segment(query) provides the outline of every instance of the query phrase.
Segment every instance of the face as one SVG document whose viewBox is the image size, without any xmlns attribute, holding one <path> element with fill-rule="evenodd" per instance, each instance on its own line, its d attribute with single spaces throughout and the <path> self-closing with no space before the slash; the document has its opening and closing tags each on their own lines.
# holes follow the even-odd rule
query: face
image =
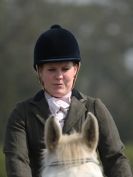
<svg viewBox="0 0 133 177">
<path fill-rule="evenodd" d="M 58 97 L 58 98 L 62 97 L 68 93 L 72 90 L 74 80 L 76 75 L 78 71 L 78 64 L 74 64 L 73 62 L 58 62 L 54 63 L 49 63 L 45 64 L 39 68 L 39 75 L 44 88 L 51 96 Z"/>
</svg>

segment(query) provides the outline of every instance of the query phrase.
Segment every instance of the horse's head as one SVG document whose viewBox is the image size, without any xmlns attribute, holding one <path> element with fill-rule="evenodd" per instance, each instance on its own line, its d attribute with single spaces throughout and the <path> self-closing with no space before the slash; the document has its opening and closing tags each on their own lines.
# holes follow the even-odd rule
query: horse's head
<svg viewBox="0 0 133 177">
<path fill-rule="evenodd" d="M 61 142 L 63 145 L 63 142 L 70 143 L 71 139 L 75 140 L 77 139 L 83 143 L 84 142 L 87 146 L 90 151 L 95 151 L 97 147 L 99 135 L 98 125 L 96 117 L 91 113 L 89 112 L 87 117 L 83 125 L 82 124 L 82 129 L 80 134 L 75 132 L 71 135 L 64 135 L 62 134 L 62 130 L 58 122 L 52 116 L 46 121 L 45 130 L 45 138 L 46 148 L 50 151 L 54 151 L 58 146 Z"/>
<path fill-rule="evenodd" d="M 99 134 L 98 123 L 96 118 L 92 113 L 88 113 L 88 115 L 83 125 L 80 133 L 75 132 L 69 135 L 66 135 L 62 134 L 62 129 L 58 122 L 56 121 L 54 117 L 51 117 L 47 119 L 45 127 L 45 142 L 47 151 L 46 152 L 45 151 L 43 164 L 45 168 L 43 168 L 42 172 L 42 176 L 53 177 L 57 176 L 68 177 L 74 176 L 74 175 L 78 177 L 81 176 L 85 177 L 87 176 L 102 177 L 102 173 L 100 168 L 99 167 L 96 153 L 96 149 L 98 144 Z"/>
</svg>

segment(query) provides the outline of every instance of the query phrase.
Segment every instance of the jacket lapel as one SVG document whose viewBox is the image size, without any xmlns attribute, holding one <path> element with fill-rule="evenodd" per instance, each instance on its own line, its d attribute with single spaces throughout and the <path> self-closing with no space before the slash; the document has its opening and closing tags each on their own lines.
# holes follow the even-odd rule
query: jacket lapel
<svg viewBox="0 0 133 177">
<path fill-rule="evenodd" d="M 44 125 L 44 124 L 46 120 L 50 115 L 51 114 L 49 108 L 49 107 L 44 95 L 44 91 L 39 91 L 41 92 L 37 93 L 33 99 L 34 100 L 31 100 L 32 107 L 31 109 L 33 110 L 31 110 L 38 120 Z"/>
<path fill-rule="evenodd" d="M 82 117 L 83 119 L 83 115 L 85 118 L 85 113 L 87 109 L 86 108 L 84 103 L 83 105 L 83 100 L 79 100 L 74 96 L 73 95 L 72 100 L 69 112 L 68 111 L 68 116 L 66 118 L 65 123 L 63 129 L 63 133 L 67 133 L 74 128 L 74 126 Z"/>
</svg>

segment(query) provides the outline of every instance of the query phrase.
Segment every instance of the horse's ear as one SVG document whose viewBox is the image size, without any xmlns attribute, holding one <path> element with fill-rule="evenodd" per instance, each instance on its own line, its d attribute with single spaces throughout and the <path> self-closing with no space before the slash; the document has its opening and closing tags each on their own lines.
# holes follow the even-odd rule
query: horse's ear
<svg viewBox="0 0 133 177">
<path fill-rule="evenodd" d="M 62 133 L 61 127 L 60 126 L 53 116 L 52 116 L 48 118 L 45 125 L 45 140 L 46 148 L 51 151 L 56 147 L 58 143 Z"/>
<path fill-rule="evenodd" d="M 89 112 L 87 116 L 86 120 L 83 125 L 82 130 L 83 137 L 87 144 L 89 148 L 93 149 L 91 150 L 96 150 L 98 143 L 99 136 L 99 132 L 98 123 L 96 118 L 93 114 Z"/>
</svg>

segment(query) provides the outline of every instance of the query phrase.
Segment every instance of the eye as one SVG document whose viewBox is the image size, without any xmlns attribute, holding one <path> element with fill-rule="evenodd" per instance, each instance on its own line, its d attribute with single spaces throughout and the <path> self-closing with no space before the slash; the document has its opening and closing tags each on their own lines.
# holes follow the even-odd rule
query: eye
<svg viewBox="0 0 133 177">
<path fill-rule="evenodd" d="M 57 70 L 55 69 L 57 68 L 48 68 L 48 71 L 52 72 Z"/>
<path fill-rule="evenodd" d="M 69 67 L 64 67 L 63 66 L 62 71 L 67 71 L 71 68 Z"/>
</svg>

